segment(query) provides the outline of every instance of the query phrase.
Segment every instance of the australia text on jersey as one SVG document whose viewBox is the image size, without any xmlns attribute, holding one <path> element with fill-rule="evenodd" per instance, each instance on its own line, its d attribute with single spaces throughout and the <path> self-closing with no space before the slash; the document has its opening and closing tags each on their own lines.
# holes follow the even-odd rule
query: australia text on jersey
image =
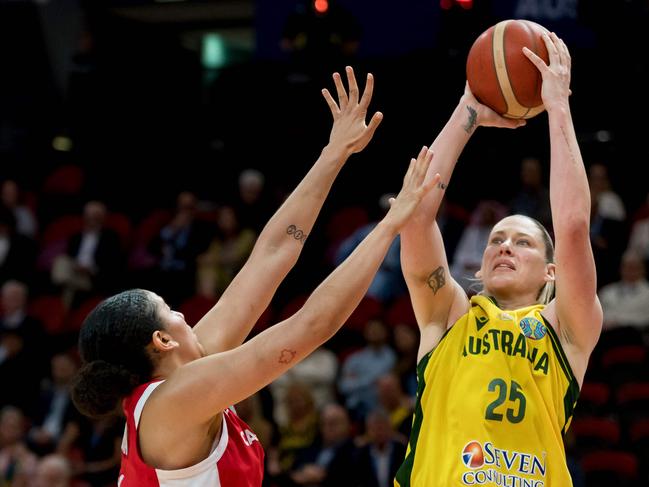
<svg viewBox="0 0 649 487">
<path fill-rule="evenodd" d="M 541 371 L 544 375 L 548 375 L 549 361 L 547 351 L 540 354 L 537 347 L 529 345 L 525 335 L 520 333 L 516 335 L 510 331 L 491 328 L 481 337 L 469 336 L 462 353 L 465 358 L 468 355 L 485 355 L 492 352 L 499 352 L 511 356 L 517 356 L 528 359 L 533 365 L 533 371 Z"/>
</svg>

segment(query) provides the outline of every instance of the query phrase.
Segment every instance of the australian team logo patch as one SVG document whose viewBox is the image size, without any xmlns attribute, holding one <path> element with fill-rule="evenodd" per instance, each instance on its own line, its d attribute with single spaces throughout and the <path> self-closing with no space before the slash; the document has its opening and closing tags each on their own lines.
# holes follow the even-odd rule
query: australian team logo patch
<svg viewBox="0 0 649 487">
<path fill-rule="evenodd" d="M 522 333 L 528 338 L 535 340 L 539 340 L 543 338 L 546 334 L 547 330 L 544 324 L 540 321 L 533 317 L 524 317 L 519 323 Z"/>
</svg>

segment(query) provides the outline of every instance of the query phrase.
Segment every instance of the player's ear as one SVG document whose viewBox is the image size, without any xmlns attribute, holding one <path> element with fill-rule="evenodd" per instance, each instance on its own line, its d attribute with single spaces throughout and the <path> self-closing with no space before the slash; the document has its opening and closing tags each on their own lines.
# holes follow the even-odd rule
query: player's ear
<svg viewBox="0 0 649 487">
<path fill-rule="evenodd" d="M 152 345 L 154 349 L 161 352 L 165 352 L 170 351 L 179 346 L 179 343 L 173 339 L 173 338 L 170 334 L 163 330 L 156 330 L 152 335 Z"/>
</svg>

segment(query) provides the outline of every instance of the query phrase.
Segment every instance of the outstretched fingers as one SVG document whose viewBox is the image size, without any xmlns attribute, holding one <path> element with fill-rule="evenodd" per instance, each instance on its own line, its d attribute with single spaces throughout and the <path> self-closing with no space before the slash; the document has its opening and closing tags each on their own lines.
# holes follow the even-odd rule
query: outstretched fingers
<svg viewBox="0 0 649 487">
<path fill-rule="evenodd" d="M 328 89 L 324 88 L 322 91 L 322 94 L 325 99 L 325 100 L 331 111 L 332 115 L 336 118 L 340 112 L 340 110 L 337 104 L 330 93 Z"/>
<path fill-rule="evenodd" d="M 361 98 L 360 105 L 365 112 L 368 108 L 373 94 L 374 84 L 374 79 L 372 74 L 368 72 L 365 87 L 364 92 Z"/>
<path fill-rule="evenodd" d="M 348 103 L 348 97 L 343 84 L 340 74 L 336 72 L 333 75 L 333 77 L 337 92 L 340 111 L 344 111 Z"/>
<path fill-rule="evenodd" d="M 377 128 L 381 122 L 383 118 L 383 114 L 380 112 L 376 112 L 371 119 L 367 127 L 367 131 L 369 132 L 370 137 L 372 137 Z"/>
<path fill-rule="evenodd" d="M 356 106 L 358 102 L 359 96 L 359 91 L 358 86 L 353 68 L 347 65 L 346 69 L 349 91 L 349 102 L 352 106 L 352 108 Z"/>
</svg>

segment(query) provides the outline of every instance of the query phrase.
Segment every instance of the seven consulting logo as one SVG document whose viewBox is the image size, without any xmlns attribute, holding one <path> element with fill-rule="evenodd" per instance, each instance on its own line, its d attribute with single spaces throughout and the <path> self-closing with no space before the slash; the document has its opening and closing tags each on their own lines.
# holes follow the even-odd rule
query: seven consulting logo
<svg viewBox="0 0 649 487">
<path fill-rule="evenodd" d="M 470 441 L 464 448 L 462 452 L 462 460 L 465 465 L 469 468 L 476 469 L 482 467 L 484 464 L 484 453 L 482 447 L 480 443 L 476 441 Z"/>
<path fill-rule="evenodd" d="M 543 338 L 546 334 L 547 330 L 544 324 L 540 321 L 533 317 L 528 316 L 521 319 L 519 325 L 523 334 L 528 338 L 535 340 L 539 340 Z"/>
<path fill-rule="evenodd" d="M 508 487 L 545 487 L 546 477 L 546 453 L 542 452 L 541 456 L 526 452 L 499 448 L 490 442 L 481 443 L 473 439 L 464 446 L 461 456 L 463 464 L 469 469 L 461 474 L 461 483 L 466 486 L 481 485 Z"/>
</svg>

